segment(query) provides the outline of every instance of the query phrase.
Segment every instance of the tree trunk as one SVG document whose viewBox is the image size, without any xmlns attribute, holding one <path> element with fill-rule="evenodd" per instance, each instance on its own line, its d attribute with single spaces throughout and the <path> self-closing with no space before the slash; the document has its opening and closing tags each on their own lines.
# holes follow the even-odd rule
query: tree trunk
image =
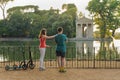
<svg viewBox="0 0 120 80">
<path fill-rule="evenodd" d="M 2 9 L 3 13 L 3 18 L 5 21 L 5 11 L 6 10 Z"/>
<path fill-rule="evenodd" d="M 4 8 L 0 6 L 0 7 L 2 11 L 3 19 L 5 19 L 5 9 Z"/>
<path fill-rule="evenodd" d="M 114 38 L 115 34 L 115 30 L 112 31 L 112 35 Z"/>
</svg>

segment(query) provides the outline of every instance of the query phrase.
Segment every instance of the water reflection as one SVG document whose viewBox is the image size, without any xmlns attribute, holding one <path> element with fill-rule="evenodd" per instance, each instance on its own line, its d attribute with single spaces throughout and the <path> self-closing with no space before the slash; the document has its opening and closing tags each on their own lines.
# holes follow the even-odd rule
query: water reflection
<svg viewBox="0 0 120 80">
<path fill-rule="evenodd" d="M 7 59 L 2 56 L 4 55 L 0 55 L 0 62 L 7 61 Z"/>
<path fill-rule="evenodd" d="M 114 40 L 112 41 L 81 41 L 69 42 L 67 46 L 67 53 L 70 53 L 66 55 L 68 56 L 67 57 L 71 58 L 84 59 L 99 59 L 103 60 L 106 59 L 104 60 L 120 59 L 120 40 Z M 22 54 L 21 56 L 22 52 L 21 54 L 22 50 L 22 47 L 17 45 L 18 46 L 15 46 L 11 47 L 7 45 L 8 46 L 3 46 L 5 47 L 1 46 L 0 49 L 0 61 L 4 61 L 9 60 L 14 61 L 13 55 L 15 54 L 15 56 L 20 56 L 16 58 L 14 58 L 18 61 L 22 60 Z M 34 53 L 37 53 L 35 54 L 34 55 L 34 56 L 36 60 L 36 55 L 40 54 L 39 53 L 38 44 L 40 43 L 36 42 L 32 41 L 33 42 L 20 42 L 19 41 L 19 45 L 24 44 L 25 46 L 30 45 L 29 43 L 31 43 L 31 49 Z M 55 48 L 52 47 L 51 49 L 47 49 L 46 54 L 48 55 L 45 55 L 49 58 L 50 57 L 49 52 L 52 52 L 53 56 L 55 53 Z M 24 53 L 29 53 L 28 52 L 28 48 L 26 48 L 28 47 L 24 48 L 26 52 Z M 12 42 L 7 43 L 5 42 L 3 43 L 8 44 Z M 37 60 L 39 57 L 40 56 L 37 56 Z M 33 44 L 36 46 L 35 48 L 33 45 Z M 28 55 L 26 54 L 26 55 L 28 59 Z M 16 44 L 18 44 L 16 41 L 16 43 L 14 42 Z M 35 45 L 36 43 L 37 45 L 37 46 Z M 70 47 L 71 45 L 72 45 L 72 47 Z M 73 47 L 73 46 L 77 46 L 75 47 Z M 2 46 L 2 43 L 1 44 Z M 74 54 L 75 53 L 77 54 Z"/>
<path fill-rule="evenodd" d="M 82 59 L 90 58 L 93 59 L 95 55 L 96 60 L 97 59 L 114 59 L 119 58 L 120 54 L 120 47 L 119 43 L 120 45 L 120 40 L 115 40 L 111 41 L 76 41 L 76 57 Z"/>
<path fill-rule="evenodd" d="M 82 59 L 88 56 L 92 56 L 93 54 L 93 41 L 76 41 L 76 51 L 77 49 L 76 53 L 76 57 Z"/>
</svg>

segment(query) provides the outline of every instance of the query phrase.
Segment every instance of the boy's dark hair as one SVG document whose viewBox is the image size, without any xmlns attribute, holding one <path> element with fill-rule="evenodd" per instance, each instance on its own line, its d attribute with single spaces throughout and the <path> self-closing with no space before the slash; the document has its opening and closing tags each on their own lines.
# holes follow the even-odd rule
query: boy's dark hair
<svg viewBox="0 0 120 80">
<path fill-rule="evenodd" d="M 63 31 L 63 28 L 62 27 L 58 27 L 57 30 L 59 32 Z"/>
</svg>

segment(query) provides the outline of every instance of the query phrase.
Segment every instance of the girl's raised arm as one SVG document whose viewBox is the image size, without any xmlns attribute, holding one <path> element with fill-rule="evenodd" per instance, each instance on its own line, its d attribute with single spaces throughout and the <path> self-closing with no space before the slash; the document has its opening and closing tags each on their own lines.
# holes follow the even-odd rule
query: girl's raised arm
<svg viewBox="0 0 120 80">
<path fill-rule="evenodd" d="M 47 39 L 51 39 L 55 37 L 55 35 L 51 36 L 44 35 L 43 37 L 45 37 Z"/>
</svg>

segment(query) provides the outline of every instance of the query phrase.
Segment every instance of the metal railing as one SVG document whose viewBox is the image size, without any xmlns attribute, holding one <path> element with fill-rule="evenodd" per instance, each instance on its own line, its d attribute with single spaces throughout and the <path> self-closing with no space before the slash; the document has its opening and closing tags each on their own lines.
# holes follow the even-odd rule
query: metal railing
<svg viewBox="0 0 120 80">
<path fill-rule="evenodd" d="M 118 50 L 118 48 L 113 49 L 107 48 L 106 47 L 101 49 L 97 51 L 97 49 L 96 47 L 92 48 L 88 48 L 72 47 L 68 46 L 70 47 L 67 47 L 66 58 L 66 68 L 84 68 L 82 69 L 89 68 L 94 69 L 96 68 L 101 69 L 99 68 L 110 69 L 120 69 L 120 54 Z M 33 62 L 36 66 L 36 68 L 38 68 L 40 63 L 39 61 L 40 53 L 38 46 L 29 46 L 31 47 L 27 46 L 0 46 L 0 67 L 6 67 L 4 66 L 9 65 L 11 66 L 15 64 L 18 65 L 25 59 L 26 64 L 29 60 L 29 53 L 30 51 L 32 56 Z M 46 67 L 52 68 L 56 68 L 58 67 L 56 59 L 55 47 L 51 47 L 46 49 L 46 53 L 44 63 Z"/>
</svg>

